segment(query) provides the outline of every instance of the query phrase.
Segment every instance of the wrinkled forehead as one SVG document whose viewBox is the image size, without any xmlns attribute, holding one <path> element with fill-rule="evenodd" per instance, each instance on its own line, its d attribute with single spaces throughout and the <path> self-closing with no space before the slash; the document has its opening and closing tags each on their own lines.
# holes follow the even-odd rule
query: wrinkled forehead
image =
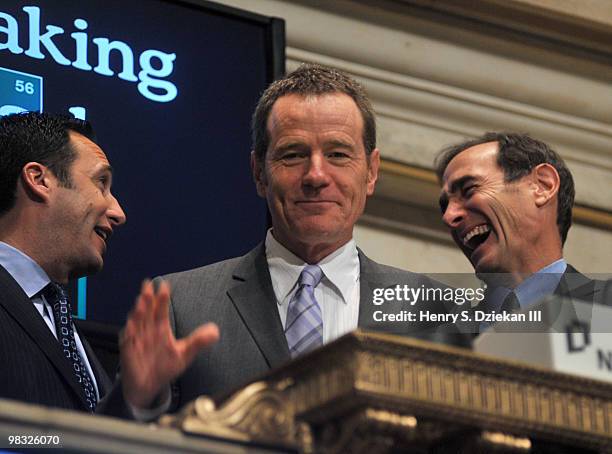
<svg viewBox="0 0 612 454">
<path fill-rule="evenodd" d="M 110 165 L 107 157 L 103 150 L 91 140 L 79 133 L 74 131 L 69 131 L 70 141 L 77 153 L 84 158 L 92 158 L 98 161 L 102 164 L 109 166 Z"/>
<path fill-rule="evenodd" d="M 497 160 L 499 147 L 497 142 L 486 142 L 466 149 L 457 154 L 448 164 L 444 172 L 442 180 L 443 191 L 449 193 L 454 191 L 452 189 L 457 181 L 467 178 L 482 178 L 492 173 L 500 170 Z"/>
<path fill-rule="evenodd" d="M 340 92 L 332 92 L 319 94 L 303 94 L 289 93 L 278 98 L 274 103 L 267 119 L 267 129 L 269 134 L 273 126 L 300 127 L 311 123 L 315 123 L 323 117 L 334 123 L 346 123 L 354 124 L 361 134 L 363 130 L 364 122 L 363 117 L 355 101 L 347 94 Z"/>
</svg>

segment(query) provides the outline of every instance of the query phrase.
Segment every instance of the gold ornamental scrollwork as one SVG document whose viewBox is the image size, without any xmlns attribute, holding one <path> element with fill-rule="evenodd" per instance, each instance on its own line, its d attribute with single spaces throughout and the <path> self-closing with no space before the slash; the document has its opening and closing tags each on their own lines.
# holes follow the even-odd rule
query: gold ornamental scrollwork
<svg viewBox="0 0 612 454">
<path fill-rule="evenodd" d="M 215 437 L 244 442 L 252 442 L 299 447 L 304 452 L 310 452 L 308 427 L 295 421 L 293 406 L 283 392 L 292 382 L 287 380 L 273 385 L 263 382 L 255 382 L 237 392 L 218 406 L 210 397 L 202 396 L 187 405 L 177 415 L 163 415 L 159 421 L 160 426 L 176 428 L 189 434 Z"/>
</svg>

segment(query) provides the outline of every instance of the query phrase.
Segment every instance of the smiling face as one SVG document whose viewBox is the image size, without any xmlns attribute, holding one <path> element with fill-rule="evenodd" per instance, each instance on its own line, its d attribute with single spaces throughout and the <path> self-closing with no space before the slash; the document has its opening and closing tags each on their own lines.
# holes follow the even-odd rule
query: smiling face
<svg viewBox="0 0 612 454">
<path fill-rule="evenodd" d="M 352 238 L 353 226 L 364 210 L 366 198 L 373 193 L 379 167 L 379 153 L 377 149 L 367 158 L 363 142 L 363 120 L 355 103 L 347 94 L 334 93 L 317 96 L 304 97 L 292 94 L 281 97 L 275 103 L 269 116 L 267 125 L 270 140 L 263 164 L 252 155 L 252 167 L 259 195 L 266 198 L 271 213 L 274 237 L 286 247 L 309 263 L 315 263 L 343 245 Z"/>
<path fill-rule="evenodd" d="M 112 170 L 105 154 L 96 144 L 79 134 L 71 131 L 69 145 L 75 150 L 76 158 L 69 168 L 71 187 L 64 187 L 51 175 L 53 189 L 49 202 L 48 232 L 50 232 L 49 249 L 54 259 L 55 278 L 60 282 L 72 278 L 91 274 L 100 270 L 103 265 L 103 255 L 106 250 L 107 242 L 115 227 L 124 223 L 126 219 L 124 212 L 111 192 Z"/>
<path fill-rule="evenodd" d="M 440 200 L 444 223 L 448 226 L 455 241 L 473 265 L 477 273 L 526 273 L 535 272 L 543 266 L 538 255 L 537 241 L 543 231 L 542 223 L 534 197 L 537 193 L 536 187 L 530 174 L 513 182 L 505 182 L 504 173 L 497 163 L 498 146 L 497 142 L 487 142 L 467 149 L 461 152 L 450 161 L 444 172 L 442 194 Z"/>
</svg>

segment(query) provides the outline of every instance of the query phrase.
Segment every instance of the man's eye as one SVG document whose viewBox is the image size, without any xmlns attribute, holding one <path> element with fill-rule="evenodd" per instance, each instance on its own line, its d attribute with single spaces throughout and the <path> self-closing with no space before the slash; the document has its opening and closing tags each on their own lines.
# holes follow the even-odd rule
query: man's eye
<svg viewBox="0 0 612 454">
<path fill-rule="evenodd" d="M 473 192 L 476 187 L 475 185 L 471 185 L 463 187 L 462 192 L 464 196 L 471 196 Z"/>
<path fill-rule="evenodd" d="M 328 153 L 328 157 L 332 159 L 340 159 L 347 158 L 350 156 L 346 153 L 341 151 L 336 151 Z"/>
<path fill-rule="evenodd" d="M 292 161 L 300 159 L 304 157 L 305 153 L 301 151 L 297 150 L 297 151 L 288 150 L 283 152 L 279 153 L 279 159 L 286 161 Z"/>
<path fill-rule="evenodd" d="M 102 176 L 104 177 L 100 177 L 98 181 L 100 186 L 103 190 L 106 190 L 109 186 L 110 179 L 106 176 Z"/>
</svg>

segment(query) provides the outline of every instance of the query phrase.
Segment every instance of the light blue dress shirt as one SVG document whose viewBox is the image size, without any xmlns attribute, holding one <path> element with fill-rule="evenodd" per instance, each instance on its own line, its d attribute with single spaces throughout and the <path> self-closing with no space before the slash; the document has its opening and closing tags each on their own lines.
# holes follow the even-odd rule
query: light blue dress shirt
<svg viewBox="0 0 612 454">
<path fill-rule="evenodd" d="M 561 278 L 567 267 L 566 261 L 562 258 L 546 266 L 530 276 L 519 284 L 516 288 L 512 289 L 505 287 L 498 287 L 489 289 L 487 293 L 487 309 L 498 311 L 500 310 L 504 300 L 511 291 L 514 291 L 522 310 L 523 310 L 543 299 L 545 296 L 553 294 L 560 282 Z"/>
<path fill-rule="evenodd" d="M 17 249 L 5 243 L 0 241 L 0 265 L 5 268 L 22 289 L 27 296 L 31 301 L 56 339 L 57 337 L 52 307 L 40 293 L 51 281 L 45 271 L 34 261 L 29 257 Z M 87 357 L 84 347 L 77 331 L 74 328 L 75 339 L 78 352 L 86 366 L 93 383 L 98 399 L 100 398 L 97 383 L 92 369 Z"/>
<path fill-rule="evenodd" d="M 494 288 L 488 288 L 486 295 L 486 312 L 493 311 L 500 312 L 502 304 L 510 292 L 514 291 L 522 311 L 541 300 L 546 296 L 553 294 L 560 282 L 561 278 L 567 267 L 566 261 L 562 258 L 544 267 L 533 274 L 523 281 L 514 289 L 499 286 Z M 484 332 L 491 326 L 491 322 L 480 322 L 480 332 Z"/>
</svg>

